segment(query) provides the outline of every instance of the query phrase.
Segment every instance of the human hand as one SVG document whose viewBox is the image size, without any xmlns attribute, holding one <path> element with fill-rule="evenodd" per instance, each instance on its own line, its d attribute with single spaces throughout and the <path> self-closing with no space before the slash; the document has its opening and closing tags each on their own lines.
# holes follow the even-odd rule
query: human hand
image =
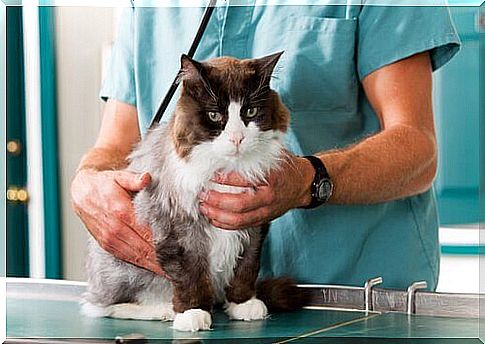
<svg viewBox="0 0 485 344">
<path fill-rule="evenodd" d="M 238 194 L 220 192 L 213 190 L 205 190 L 199 195 L 200 201 L 200 210 L 215 227 L 232 230 L 253 227 L 266 223 L 280 216 L 291 209 L 307 205 L 311 203 L 310 187 L 315 171 L 310 162 L 306 159 L 286 153 L 283 164 L 279 168 L 272 171 L 267 177 L 267 182 L 255 186 L 249 183 L 236 173 L 232 172 L 226 175 L 218 174 L 214 177 L 213 182 L 224 185 L 253 188 L 254 192 L 248 190 Z"/>
<path fill-rule="evenodd" d="M 151 178 L 149 173 L 138 174 L 124 171 L 98 171 L 91 169 L 85 169 L 78 172 L 71 183 L 71 192 L 72 204 L 74 209 L 91 234 L 103 249 L 120 259 L 161 275 L 165 275 L 157 261 L 154 247 L 152 241 L 152 234 L 149 228 L 136 223 L 134 209 L 130 192 L 137 192 L 149 185 Z"/>
</svg>

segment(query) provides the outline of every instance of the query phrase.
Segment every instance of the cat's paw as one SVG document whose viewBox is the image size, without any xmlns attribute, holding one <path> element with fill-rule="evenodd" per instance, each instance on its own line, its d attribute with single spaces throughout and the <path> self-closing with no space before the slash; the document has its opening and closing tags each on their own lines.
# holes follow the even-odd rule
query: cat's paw
<svg viewBox="0 0 485 344">
<path fill-rule="evenodd" d="M 183 331 L 195 332 L 201 330 L 210 330 L 212 322 L 210 313 L 201 309 L 190 309 L 182 313 L 177 313 L 174 320 L 173 325 L 174 330 Z"/>
<path fill-rule="evenodd" d="M 170 321 L 174 320 L 175 314 L 175 313 L 173 310 L 173 306 L 170 302 L 170 304 L 163 304 L 160 309 L 159 312 L 160 310 L 161 319 L 159 320 L 166 321 Z"/>
<path fill-rule="evenodd" d="M 238 304 L 231 302 L 227 304 L 225 310 L 228 315 L 231 319 L 248 321 L 265 319 L 268 315 L 268 311 L 266 305 L 260 300 L 254 297 L 243 303 Z"/>
<path fill-rule="evenodd" d="M 109 315 L 109 311 L 106 306 L 102 306 L 93 304 L 83 300 L 82 302 L 81 300 L 81 313 L 87 316 L 92 317 L 104 317 Z"/>
</svg>

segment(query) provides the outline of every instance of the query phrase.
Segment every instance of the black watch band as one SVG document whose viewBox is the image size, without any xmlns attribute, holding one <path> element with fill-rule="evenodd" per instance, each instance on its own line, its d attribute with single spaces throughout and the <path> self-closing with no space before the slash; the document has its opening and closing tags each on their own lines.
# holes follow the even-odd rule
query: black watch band
<svg viewBox="0 0 485 344">
<path fill-rule="evenodd" d="M 304 156 L 302 157 L 310 161 L 315 170 L 315 175 L 313 181 L 311 185 L 311 195 L 312 199 L 310 204 L 303 208 L 308 209 L 314 208 L 327 202 L 332 194 L 333 190 L 333 185 L 331 179 L 325 166 L 323 162 L 318 158 L 314 156 Z"/>
</svg>

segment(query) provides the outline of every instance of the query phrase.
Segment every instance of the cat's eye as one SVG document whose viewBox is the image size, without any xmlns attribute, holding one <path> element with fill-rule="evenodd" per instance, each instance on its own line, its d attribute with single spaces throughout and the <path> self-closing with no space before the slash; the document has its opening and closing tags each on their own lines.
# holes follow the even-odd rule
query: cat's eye
<svg viewBox="0 0 485 344">
<path fill-rule="evenodd" d="M 255 117 L 258 113 L 258 108 L 256 107 L 252 107 L 247 110 L 246 115 L 247 118 L 251 118 Z"/>
<path fill-rule="evenodd" d="M 220 122 L 222 119 L 222 114 L 219 112 L 209 112 L 207 113 L 210 120 L 214 122 Z"/>
</svg>

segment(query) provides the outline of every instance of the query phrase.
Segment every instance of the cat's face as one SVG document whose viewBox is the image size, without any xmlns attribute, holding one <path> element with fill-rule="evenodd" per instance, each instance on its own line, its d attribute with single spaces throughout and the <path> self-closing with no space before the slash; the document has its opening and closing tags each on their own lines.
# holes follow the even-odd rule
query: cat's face
<svg viewBox="0 0 485 344">
<path fill-rule="evenodd" d="M 188 156 L 195 146 L 203 144 L 209 145 L 213 152 L 223 157 L 236 159 L 256 153 L 275 140 L 279 140 L 287 129 L 289 122 L 289 112 L 281 102 L 277 93 L 270 89 L 270 77 L 281 53 L 257 59 L 241 60 L 226 57 L 213 59 L 203 63 L 195 61 L 186 56 L 182 56 L 181 62 L 182 66 L 180 76 L 183 80 L 182 93 L 177 105 L 173 123 L 172 136 L 177 153 L 182 158 Z"/>
</svg>

